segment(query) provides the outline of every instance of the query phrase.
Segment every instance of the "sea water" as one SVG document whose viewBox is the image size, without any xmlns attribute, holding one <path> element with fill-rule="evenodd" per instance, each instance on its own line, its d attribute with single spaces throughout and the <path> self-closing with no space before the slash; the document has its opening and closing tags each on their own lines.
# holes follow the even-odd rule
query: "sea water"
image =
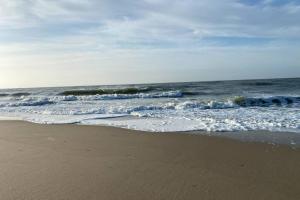
<svg viewBox="0 0 300 200">
<path fill-rule="evenodd" d="M 11 117 L 37 123 L 50 124 L 74 124 L 97 125 L 106 125 L 138 130 L 155 132 L 198 131 L 217 132 L 239 132 L 264 131 L 300 133 L 300 78 L 290 79 L 248 80 L 238 81 L 196 82 L 132 85 L 92 86 L 45 88 L 11 89 L 0 89 L 0 114 L 1 118 Z"/>
</svg>

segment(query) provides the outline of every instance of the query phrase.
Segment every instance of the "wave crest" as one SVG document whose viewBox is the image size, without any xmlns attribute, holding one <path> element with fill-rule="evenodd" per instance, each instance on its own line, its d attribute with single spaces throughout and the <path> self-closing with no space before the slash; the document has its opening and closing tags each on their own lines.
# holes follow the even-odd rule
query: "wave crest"
<svg viewBox="0 0 300 200">
<path fill-rule="evenodd" d="M 30 106 L 42 106 L 52 104 L 54 104 L 54 101 L 52 101 L 48 98 L 25 98 L 20 101 L 8 103 L 4 105 L 2 105 L 2 107 L 5 106 L 9 107 L 13 107 Z"/>
<path fill-rule="evenodd" d="M 275 105 L 278 106 L 290 105 L 295 103 L 299 103 L 300 99 L 300 97 L 286 96 L 278 96 L 262 98 L 258 98 L 254 97 L 252 98 L 240 96 L 235 98 L 234 98 L 233 102 L 238 105 L 243 107 L 260 106 L 264 107 L 269 106 Z"/>
<path fill-rule="evenodd" d="M 125 88 L 121 89 L 106 89 L 88 90 L 71 90 L 60 93 L 60 95 L 64 95 L 66 96 L 70 95 L 79 96 L 100 95 L 117 94 L 135 94 L 148 92 L 152 90 L 151 88 Z"/>
</svg>

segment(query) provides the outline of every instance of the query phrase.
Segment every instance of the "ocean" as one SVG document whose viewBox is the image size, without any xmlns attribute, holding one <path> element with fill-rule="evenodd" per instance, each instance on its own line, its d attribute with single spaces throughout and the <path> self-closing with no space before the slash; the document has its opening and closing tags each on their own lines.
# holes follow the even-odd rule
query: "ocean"
<svg viewBox="0 0 300 200">
<path fill-rule="evenodd" d="M 32 122 L 46 124 L 73 124 L 96 125 L 105 125 L 145 131 L 160 132 L 200 131 L 215 132 L 239 132 L 262 131 L 300 133 L 300 78 L 288 79 L 248 80 L 229 81 L 197 82 L 150 84 L 127 85 L 99 86 L 60 87 L 50 88 L 6 89 L 0 89 L 0 117 L 19 119 Z"/>
</svg>

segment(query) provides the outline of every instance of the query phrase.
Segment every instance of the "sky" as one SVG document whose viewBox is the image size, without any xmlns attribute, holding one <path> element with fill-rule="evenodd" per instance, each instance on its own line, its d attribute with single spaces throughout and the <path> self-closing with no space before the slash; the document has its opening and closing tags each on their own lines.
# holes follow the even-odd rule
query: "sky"
<svg viewBox="0 0 300 200">
<path fill-rule="evenodd" d="M 293 77 L 300 77 L 300 0 L 167 0 L 11 0 L 0 0 L 0 88 L 61 86 L 72 85 L 87 85 L 195 81 Z"/>
</svg>

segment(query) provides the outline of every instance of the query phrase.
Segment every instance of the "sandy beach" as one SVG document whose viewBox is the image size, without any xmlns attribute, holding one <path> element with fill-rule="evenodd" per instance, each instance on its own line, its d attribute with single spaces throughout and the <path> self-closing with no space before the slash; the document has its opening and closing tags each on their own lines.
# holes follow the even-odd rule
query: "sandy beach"
<svg viewBox="0 0 300 200">
<path fill-rule="evenodd" d="M 300 199 L 300 151 L 283 145 L 274 145 L 259 143 L 248 143 L 230 139 L 215 137 L 171 133 L 159 134 L 147 133 L 109 127 L 69 125 L 41 125 L 18 121 L 0 121 L 0 195 L 2 200 L 39 200 L 74 200 L 93 199 L 110 200 L 126 199 L 130 200 L 183 199 Z"/>
</svg>

